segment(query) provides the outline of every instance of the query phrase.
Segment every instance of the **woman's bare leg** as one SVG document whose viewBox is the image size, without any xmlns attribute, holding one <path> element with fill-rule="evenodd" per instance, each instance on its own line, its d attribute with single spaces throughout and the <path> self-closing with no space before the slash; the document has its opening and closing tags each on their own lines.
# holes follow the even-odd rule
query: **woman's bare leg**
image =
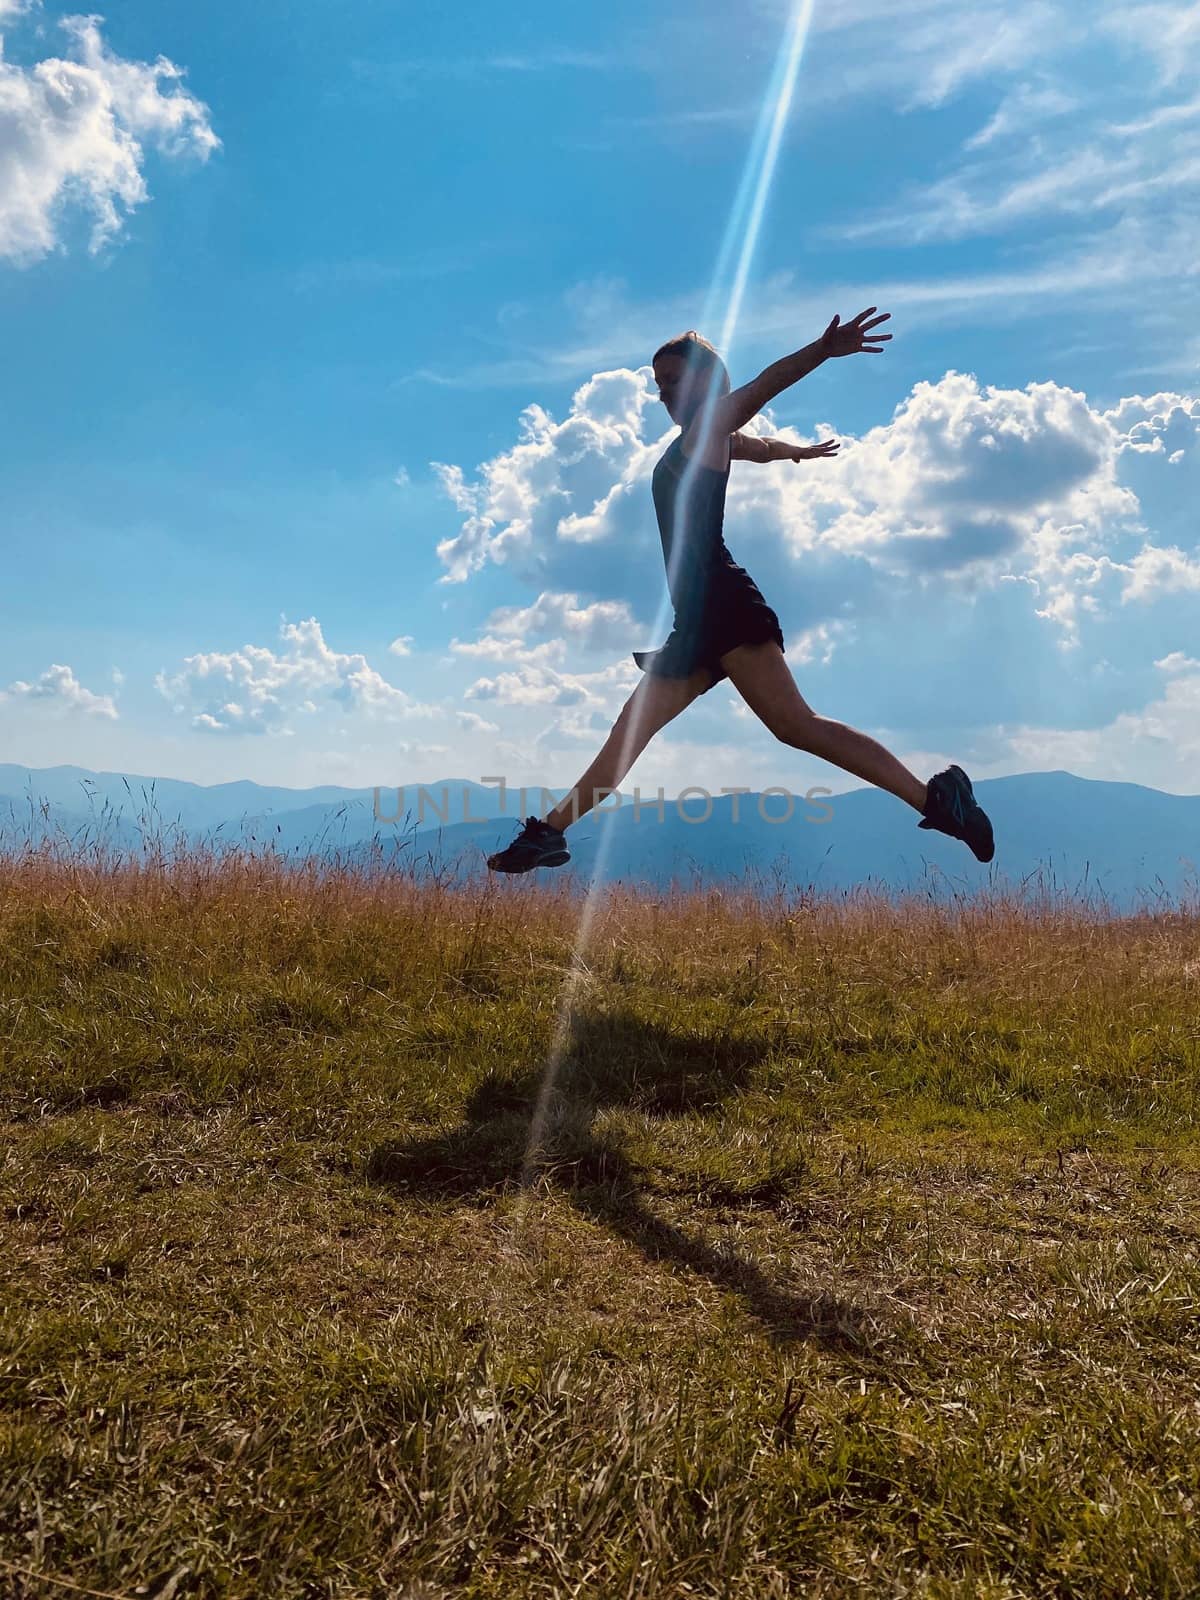
<svg viewBox="0 0 1200 1600">
<path fill-rule="evenodd" d="M 927 786 L 874 738 L 842 723 L 815 714 L 801 696 L 777 642 L 769 641 L 760 644 L 739 646 L 722 657 L 721 664 L 749 707 L 780 741 L 813 754 L 870 783 L 896 795 L 917 810 L 923 812 Z"/>
<path fill-rule="evenodd" d="M 550 825 L 562 830 L 587 812 L 610 791 L 617 788 L 654 735 L 711 685 L 714 676 L 709 668 L 701 668 L 687 678 L 668 678 L 646 673 L 622 709 L 603 747 L 573 789 L 543 820 Z"/>
</svg>

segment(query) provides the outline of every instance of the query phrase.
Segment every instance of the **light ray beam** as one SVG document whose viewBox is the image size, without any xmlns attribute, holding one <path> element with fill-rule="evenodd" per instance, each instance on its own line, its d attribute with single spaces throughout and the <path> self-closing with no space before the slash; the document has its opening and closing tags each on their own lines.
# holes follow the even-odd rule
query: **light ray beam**
<svg viewBox="0 0 1200 1600">
<path fill-rule="evenodd" d="M 705 305 L 704 325 L 712 325 L 724 300 L 719 347 L 728 360 L 740 316 L 742 302 L 776 168 L 779 151 L 812 18 L 815 0 L 797 0 L 765 94 L 754 134 L 718 254 Z M 589 942 L 596 909 L 597 891 L 606 874 L 611 832 L 602 826 L 597 854 L 560 1000 L 554 1035 L 540 1083 L 523 1164 L 517 1224 L 523 1221 L 531 1187 L 535 1181 L 562 1063 L 569 1047 L 576 994 L 587 971 L 583 956 Z M 689 484 L 697 462 L 691 457 L 683 472 L 675 507 L 686 506 Z M 636 707 L 622 751 L 622 767 L 640 732 Z M 656 621 L 660 632 L 670 613 L 669 584 Z M 683 538 L 673 537 L 670 579 L 674 575 Z M 711 392 L 704 403 L 706 421 L 718 396 Z M 733 261 L 732 283 L 726 282 Z"/>
</svg>

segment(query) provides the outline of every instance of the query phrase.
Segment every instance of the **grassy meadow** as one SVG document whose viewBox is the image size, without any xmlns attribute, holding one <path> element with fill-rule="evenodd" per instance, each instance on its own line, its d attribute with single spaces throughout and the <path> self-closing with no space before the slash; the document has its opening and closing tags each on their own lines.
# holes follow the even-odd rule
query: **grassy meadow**
<svg viewBox="0 0 1200 1600">
<path fill-rule="evenodd" d="M 139 868 L 34 849 L 0 863 L 0 1075 L 5 1134 L 0 1176 L 0 1595 L 386 1597 L 722 1597 L 1196 1596 L 1200 1591 L 1200 913 L 1107 918 L 1052 898 L 945 904 L 718 892 L 646 896 L 614 886 L 597 899 L 580 946 L 581 903 L 549 874 L 458 889 L 365 871 L 330 874 L 202 852 Z"/>
</svg>

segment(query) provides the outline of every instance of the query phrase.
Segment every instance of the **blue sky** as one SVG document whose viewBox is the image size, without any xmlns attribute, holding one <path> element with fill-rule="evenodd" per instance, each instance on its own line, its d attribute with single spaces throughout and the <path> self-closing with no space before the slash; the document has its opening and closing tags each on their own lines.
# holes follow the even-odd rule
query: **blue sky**
<svg viewBox="0 0 1200 1600">
<path fill-rule="evenodd" d="M 638 677 L 629 652 L 660 643 L 668 625 L 648 474 L 672 431 L 647 382 L 652 350 L 711 309 L 714 267 L 792 7 L 770 3 L 596 7 L 276 3 L 168 8 L 133 1 L 88 24 L 63 7 L 0 1 L 0 405 L 0 743 L 10 761 L 119 769 L 216 782 L 390 784 L 494 773 L 565 787 L 586 764 Z M 734 466 L 726 537 L 780 614 L 799 687 L 816 709 L 872 730 L 922 773 L 955 758 L 977 776 L 1052 767 L 1200 792 L 1199 373 L 1200 21 L 1185 3 L 1089 6 L 1020 0 L 961 7 L 925 0 L 856 0 L 815 13 L 728 361 L 736 383 L 872 302 L 893 313 L 888 353 L 830 363 L 778 399 L 756 430 L 845 440 L 837 462 Z M 823 765 L 777 745 L 723 684 L 663 733 L 630 775 L 640 784 L 844 782 Z"/>
</svg>

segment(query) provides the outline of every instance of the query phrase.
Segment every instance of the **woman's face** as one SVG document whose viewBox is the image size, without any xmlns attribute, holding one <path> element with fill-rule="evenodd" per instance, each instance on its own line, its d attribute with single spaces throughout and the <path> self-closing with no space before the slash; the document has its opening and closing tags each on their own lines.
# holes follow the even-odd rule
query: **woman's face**
<svg viewBox="0 0 1200 1600">
<path fill-rule="evenodd" d="M 684 357 L 671 354 L 660 357 L 654 364 L 653 370 L 660 398 L 673 422 L 686 426 L 703 401 L 708 385 L 709 372 L 699 371 L 691 367 Z"/>
</svg>

